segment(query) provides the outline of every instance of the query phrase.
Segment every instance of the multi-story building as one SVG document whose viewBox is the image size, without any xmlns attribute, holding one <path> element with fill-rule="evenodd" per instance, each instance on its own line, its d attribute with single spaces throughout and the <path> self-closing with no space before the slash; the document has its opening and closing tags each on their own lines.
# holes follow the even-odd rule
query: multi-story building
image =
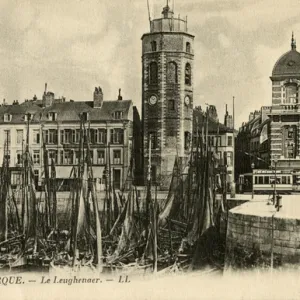
<svg viewBox="0 0 300 300">
<path fill-rule="evenodd" d="M 214 152 L 219 163 L 220 174 L 226 172 L 226 180 L 229 186 L 234 180 L 234 131 L 233 127 L 232 116 L 228 114 L 227 109 L 224 119 L 224 124 L 219 122 L 218 117 L 216 110 L 214 106 L 210 106 L 207 112 L 208 118 L 206 117 L 206 113 L 203 112 L 200 107 L 195 107 L 193 115 L 193 150 L 195 153 L 197 146 L 197 137 L 201 132 L 205 133 L 206 126 L 208 126 L 207 134 L 208 140 L 209 151 Z M 224 168 L 226 165 L 226 169 Z"/>
<path fill-rule="evenodd" d="M 258 114 L 250 116 L 249 122 L 243 125 L 240 129 L 237 141 L 237 155 L 241 155 L 238 161 L 243 161 L 244 168 L 236 171 L 240 174 L 251 171 L 251 163 L 256 168 L 268 168 L 276 166 L 279 169 L 294 173 L 295 184 L 300 183 L 300 100 L 299 96 L 300 82 L 300 54 L 296 49 L 296 43 L 292 35 L 291 44 L 291 49 L 280 57 L 275 64 L 270 78 L 272 82 L 272 102 L 271 106 L 263 106 Z M 250 158 L 246 159 L 245 154 L 240 152 L 246 152 L 251 154 Z M 237 165 L 238 169 L 242 165 Z"/>
<path fill-rule="evenodd" d="M 256 168 L 264 169 L 269 168 L 271 160 L 270 157 L 270 125 L 271 121 L 267 115 L 269 108 L 267 107 L 262 107 L 260 111 L 257 110 L 249 114 L 249 121 L 242 124 L 237 135 L 235 149 L 236 158 L 235 171 L 236 176 L 235 180 L 238 180 L 239 175 L 252 172 L 252 167 Z"/>
<path fill-rule="evenodd" d="M 163 9 L 161 18 L 155 19 L 150 21 L 150 33 L 145 33 L 142 37 L 142 108 L 143 130 L 144 139 L 143 143 L 144 149 L 144 165 L 148 167 L 149 153 L 148 149 L 150 137 L 152 142 L 151 160 L 152 174 L 152 180 L 159 182 L 161 189 L 168 189 L 176 156 L 187 159 L 191 150 L 192 114 L 193 116 L 193 84 L 194 36 L 188 33 L 187 21 L 174 16 L 174 13 L 167 4 Z M 147 168 L 145 166 L 144 170 L 144 176 L 146 179 Z"/>
<path fill-rule="evenodd" d="M 53 158 L 56 165 L 56 172 L 58 180 L 62 184 L 61 191 L 64 187 L 68 188 L 72 180 L 70 176 L 73 167 L 78 163 L 80 131 L 80 117 L 85 117 L 87 129 L 89 127 L 90 145 L 94 176 L 96 180 L 98 189 L 104 189 L 105 169 L 109 162 L 111 169 L 111 178 L 115 188 L 120 189 L 123 185 L 126 179 L 132 153 L 133 139 L 133 105 L 131 100 L 123 100 L 119 93 L 118 100 L 104 101 L 101 87 L 95 88 L 93 101 L 67 101 L 63 98 L 55 99 L 54 94 L 45 90 L 42 100 L 38 100 L 36 97 L 19 104 L 16 100 L 12 106 L 3 104 L 0 108 L 0 158 L 4 154 L 9 155 L 12 174 L 12 183 L 16 185 L 20 182 L 22 166 L 22 155 L 26 142 L 28 131 L 29 147 L 32 155 L 37 186 L 41 186 L 43 176 L 43 158 L 42 145 L 45 144 L 48 151 L 49 159 Z M 139 118 L 137 110 L 134 117 Z M 8 139 L 8 143 L 4 142 Z"/>
</svg>

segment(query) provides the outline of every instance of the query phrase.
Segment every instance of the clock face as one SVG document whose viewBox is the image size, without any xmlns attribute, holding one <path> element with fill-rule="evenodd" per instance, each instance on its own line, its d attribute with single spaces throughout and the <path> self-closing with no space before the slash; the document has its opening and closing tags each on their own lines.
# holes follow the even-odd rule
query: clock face
<svg viewBox="0 0 300 300">
<path fill-rule="evenodd" d="M 157 100 L 157 96 L 153 95 L 149 98 L 149 104 L 152 105 L 156 104 Z"/>
<path fill-rule="evenodd" d="M 189 96 L 185 96 L 184 101 L 184 103 L 188 106 L 190 104 L 190 100 Z"/>
</svg>

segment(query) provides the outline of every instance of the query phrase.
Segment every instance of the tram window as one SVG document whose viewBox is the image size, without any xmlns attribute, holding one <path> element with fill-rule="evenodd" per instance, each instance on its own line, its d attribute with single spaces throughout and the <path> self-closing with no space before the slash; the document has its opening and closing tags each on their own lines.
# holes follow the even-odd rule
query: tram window
<svg viewBox="0 0 300 300">
<path fill-rule="evenodd" d="M 269 184 L 269 178 L 270 180 L 269 176 L 265 176 L 264 178 L 264 182 L 265 184 Z"/>
<path fill-rule="evenodd" d="M 257 177 L 259 178 L 259 184 L 263 184 L 264 182 L 263 181 L 263 177 L 261 176 Z"/>
<path fill-rule="evenodd" d="M 287 182 L 286 178 L 288 178 L 286 176 L 282 176 L 282 184 L 286 184 L 287 183 L 286 180 Z"/>
<path fill-rule="evenodd" d="M 289 176 L 287 176 L 287 184 L 291 184 L 291 177 Z"/>
<path fill-rule="evenodd" d="M 258 178 L 259 177 L 255 176 L 255 184 L 258 184 Z"/>
</svg>

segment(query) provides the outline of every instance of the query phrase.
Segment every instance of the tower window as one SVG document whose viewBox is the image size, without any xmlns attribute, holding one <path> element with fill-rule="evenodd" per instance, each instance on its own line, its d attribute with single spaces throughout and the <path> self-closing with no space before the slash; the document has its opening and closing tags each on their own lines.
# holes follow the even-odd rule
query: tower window
<svg viewBox="0 0 300 300">
<path fill-rule="evenodd" d="M 149 142 L 151 139 L 151 149 L 157 149 L 158 147 L 157 133 L 155 132 L 149 132 Z"/>
<path fill-rule="evenodd" d="M 187 62 L 185 69 L 185 84 L 187 85 L 191 85 L 191 65 L 188 63 Z"/>
<path fill-rule="evenodd" d="M 157 84 L 158 80 L 158 67 L 156 62 L 151 62 L 149 68 L 149 83 L 152 84 Z"/>
<path fill-rule="evenodd" d="M 190 146 L 191 136 L 190 132 L 187 132 L 186 130 L 184 137 L 184 146 L 185 150 L 188 150 Z"/>
<path fill-rule="evenodd" d="M 169 62 L 167 66 L 167 82 L 170 83 L 177 83 L 177 64 L 174 62 Z"/>
<path fill-rule="evenodd" d="M 189 53 L 191 52 L 191 46 L 189 42 L 187 42 L 186 45 L 186 52 Z"/>
<path fill-rule="evenodd" d="M 157 45 L 156 41 L 152 41 L 151 43 L 151 47 L 152 51 L 157 51 Z"/>
<path fill-rule="evenodd" d="M 171 110 L 175 110 L 175 100 L 168 100 L 168 109 Z"/>
</svg>

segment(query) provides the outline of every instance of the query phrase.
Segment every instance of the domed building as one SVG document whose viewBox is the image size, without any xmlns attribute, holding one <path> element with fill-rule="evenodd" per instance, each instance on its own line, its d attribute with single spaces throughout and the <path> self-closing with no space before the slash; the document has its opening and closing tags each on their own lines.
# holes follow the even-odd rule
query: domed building
<svg viewBox="0 0 300 300">
<path fill-rule="evenodd" d="M 282 55 L 275 64 L 270 78 L 272 82 L 272 106 L 262 108 L 267 111 L 267 114 L 271 120 L 270 133 L 270 155 L 271 161 L 276 162 L 279 169 L 291 170 L 300 173 L 300 102 L 299 96 L 300 84 L 300 54 L 296 49 L 296 42 L 292 34 L 291 45 L 291 50 Z"/>
<path fill-rule="evenodd" d="M 273 67 L 271 79 L 272 83 L 272 102 L 270 106 L 263 106 L 260 110 L 250 114 L 248 122 L 244 123 L 239 130 L 236 142 L 236 160 L 242 163 L 235 166 L 236 180 L 240 179 L 242 174 L 252 174 L 256 172 L 265 172 L 261 169 L 268 169 L 276 167 L 279 172 L 293 175 L 293 183 L 290 179 L 284 179 L 283 184 L 293 184 L 294 188 L 300 190 L 300 86 L 300 54 L 296 48 L 296 42 L 292 34 L 291 45 L 291 49 L 280 57 Z M 261 182 L 254 182 L 258 184 L 263 183 L 263 177 L 260 177 Z"/>
</svg>

